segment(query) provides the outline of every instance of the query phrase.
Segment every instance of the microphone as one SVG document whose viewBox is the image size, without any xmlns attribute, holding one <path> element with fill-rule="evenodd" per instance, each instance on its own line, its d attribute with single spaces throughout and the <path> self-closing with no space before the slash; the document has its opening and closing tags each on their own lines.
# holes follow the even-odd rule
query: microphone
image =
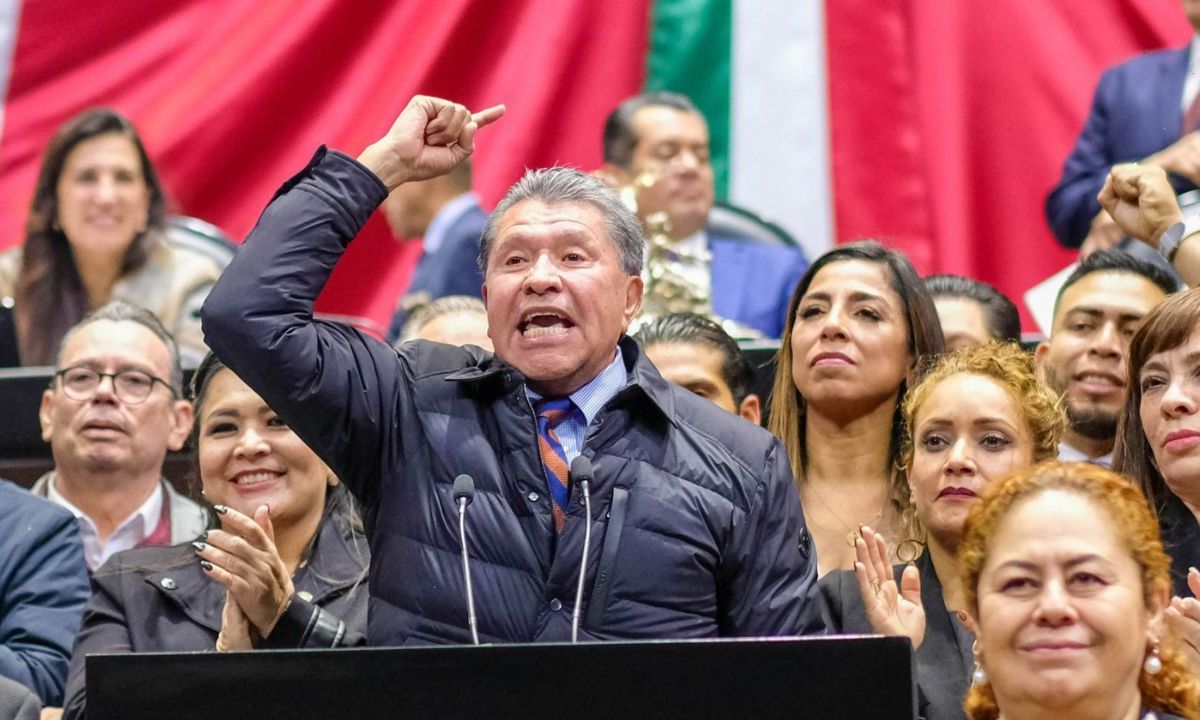
<svg viewBox="0 0 1200 720">
<path fill-rule="evenodd" d="M 465 515 L 466 507 L 472 502 L 475 492 L 475 484 L 470 475 L 460 474 L 454 479 L 452 493 L 458 509 L 460 543 L 462 564 L 468 610 L 468 623 L 474 645 L 480 645 L 478 634 L 472 586 L 470 573 L 465 531 Z"/>
<path fill-rule="evenodd" d="M 592 517 L 590 503 L 590 483 L 593 478 L 593 470 L 591 461 L 586 457 L 579 455 L 571 462 L 569 470 L 569 479 L 572 484 L 577 483 L 581 489 L 585 508 L 586 517 L 582 558 L 572 616 L 571 631 L 571 643 L 578 643 L 578 632 L 582 597 L 587 568 L 590 546 Z"/>
</svg>

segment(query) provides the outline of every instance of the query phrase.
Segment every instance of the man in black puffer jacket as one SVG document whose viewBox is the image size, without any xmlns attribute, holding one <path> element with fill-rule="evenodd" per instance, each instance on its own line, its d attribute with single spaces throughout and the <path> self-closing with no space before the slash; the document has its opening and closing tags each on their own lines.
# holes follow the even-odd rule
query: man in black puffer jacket
<svg viewBox="0 0 1200 720">
<path fill-rule="evenodd" d="M 592 640 L 796 635 L 821 632 L 819 606 L 809 598 L 816 581 L 816 560 L 783 447 L 767 432 L 665 382 L 624 332 L 641 305 L 642 238 L 636 218 L 598 181 L 572 170 L 533 171 L 511 189 L 488 221 L 481 252 L 490 330 L 497 354 L 413 340 L 395 350 L 350 328 L 313 320 L 313 303 L 347 245 L 394 186 L 445 172 L 472 153 L 475 130 L 502 115 L 500 106 L 472 115 L 460 105 L 418 96 L 411 101 L 387 135 L 355 159 L 321 148 L 307 168 L 283 186 L 205 303 L 203 321 L 208 345 L 314 448 L 358 497 L 371 524 L 371 606 L 367 641 L 375 645 L 469 642 L 453 483 L 460 473 L 473 477 L 477 491 L 467 517 L 467 542 L 482 642 L 567 641 L 587 522 L 593 533 L 582 599 L 581 637 Z M 580 454 L 592 462 L 591 516 L 586 516 L 577 482 L 554 488 L 545 468 L 555 466 L 534 408 L 544 399 L 572 400 L 552 437 L 564 464 Z"/>
</svg>

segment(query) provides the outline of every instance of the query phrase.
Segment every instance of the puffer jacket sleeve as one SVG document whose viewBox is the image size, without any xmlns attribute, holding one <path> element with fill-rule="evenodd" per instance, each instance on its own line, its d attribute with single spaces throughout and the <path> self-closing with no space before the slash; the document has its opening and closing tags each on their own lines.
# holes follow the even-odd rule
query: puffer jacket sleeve
<svg viewBox="0 0 1200 720">
<path fill-rule="evenodd" d="M 769 636 L 822 634 L 824 630 L 821 599 L 817 579 L 816 554 L 806 529 L 797 488 L 794 484 L 784 449 L 778 440 L 773 440 L 748 513 L 743 523 L 735 529 L 732 573 L 719 589 L 722 608 L 722 634 L 729 636 Z"/>
<path fill-rule="evenodd" d="M 344 325 L 313 320 L 314 303 L 344 251 L 388 192 L 372 173 L 348 156 L 321 148 L 306 168 L 282 186 L 204 303 L 202 321 L 206 342 L 219 358 L 261 396 L 321 456 L 365 506 L 375 504 L 385 443 L 400 430 L 393 426 L 395 392 L 404 375 L 395 352 L 386 345 Z"/>
</svg>

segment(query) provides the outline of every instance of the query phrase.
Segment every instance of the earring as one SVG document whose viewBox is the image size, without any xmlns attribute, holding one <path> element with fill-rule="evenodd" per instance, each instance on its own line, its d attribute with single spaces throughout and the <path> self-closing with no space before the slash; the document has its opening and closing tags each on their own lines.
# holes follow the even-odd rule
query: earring
<svg viewBox="0 0 1200 720">
<path fill-rule="evenodd" d="M 1150 651 L 1143 664 L 1143 668 L 1146 674 L 1152 676 L 1156 675 L 1162 671 L 1162 662 L 1159 653 L 1158 643 L 1156 641 L 1152 643 Z"/>
<path fill-rule="evenodd" d="M 982 687 L 988 685 L 988 677 L 986 672 L 982 666 L 980 660 L 980 656 L 978 648 L 978 641 L 976 640 L 972 646 L 972 652 L 975 666 L 972 675 L 972 685 L 976 687 Z"/>
</svg>

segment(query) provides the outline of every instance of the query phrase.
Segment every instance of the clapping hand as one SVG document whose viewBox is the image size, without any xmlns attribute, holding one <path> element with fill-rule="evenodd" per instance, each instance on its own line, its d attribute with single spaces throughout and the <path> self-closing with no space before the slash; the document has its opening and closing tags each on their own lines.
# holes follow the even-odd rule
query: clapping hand
<svg viewBox="0 0 1200 720">
<path fill-rule="evenodd" d="M 923 641 L 926 619 L 921 600 L 920 578 L 916 566 L 910 565 L 904 569 L 898 588 L 889 559 L 886 544 L 882 536 L 864 525 L 855 543 L 856 561 L 854 565 L 855 572 L 867 617 L 874 632 L 885 635 L 910 637 L 915 651 Z"/>
<path fill-rule="evenodd" d="M 262 504 L 256 511 L 253 519 L 231 508 L 216 506 L 223 529 L 209 531 L 205 542 L 196 542 L 194 546 L 206 573 L 228 590 L 227 609 L 230 596 L 235 601 L 259 638 L 268 636 L 283 613 L 294 592 L 291 575 L 276 549 L 268 507 Z M 223 624 L 228 620 L 223 612 Z"/>
<path fill-rule="evenodd" d="M 476 131 L 502 117 L 505 112 L 505 105 L 496 105 L 473 114 L 463 105 L 427 96 L 414 96 L 397 118 L 385 136 L 364 150 L 357 160 L 376 175 L 390 191 L 406 182 L 422 180 L 446 174 L 474 152 L 474 138 Z"/>
<path fill-rule="evenodd" d="M 1187 577 L 1188 586 L 1194 597 L 1183 598 L 1177 597 L 1172 598 L 1164 614 L 1168 631 L 1178 640 L 1176 644 L 1183 652 L 1189 668 L 1193 674 L 1200 674 L 1200 602 L 1196 596 L 1200 596 L 1200 572 L 1195 568 L 1190 568 Z"/>
</svg>

